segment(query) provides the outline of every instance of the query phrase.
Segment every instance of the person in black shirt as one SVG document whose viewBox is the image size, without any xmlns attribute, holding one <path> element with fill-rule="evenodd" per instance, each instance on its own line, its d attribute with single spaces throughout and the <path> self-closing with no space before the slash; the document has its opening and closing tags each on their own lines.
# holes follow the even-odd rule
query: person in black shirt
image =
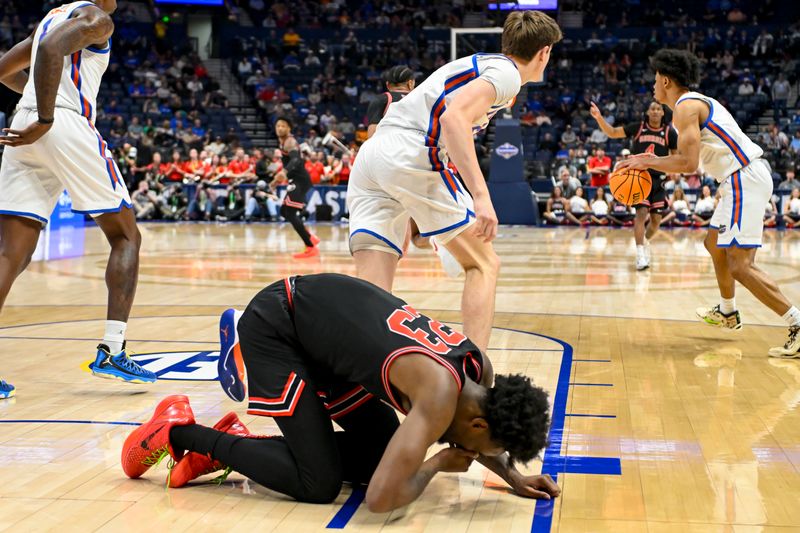
<svg viewBox="0 0 800 533">
<path fill-rule="evenodd" d="M 668 156 L 671 150 L 677 150 L 677 132 L 666 120 L 663 106 L 654 100 L 648 108 L 645 119 L 639 122 L 632 122 L 620 127 L 613 127 L 605 120 L 596 104 L 592 103 L 590 112 L 603 132 L 611 138 L 628 138 L 632 140 L 631 153 L 636 154 L 649 152 L 661 156 Z M 634 236 L 637 248 L 636 270 L 643 270 L 650 267 L 650 252 L 647 243 L 657 232 L 667 203 L 666 193 L 663 187 L 664 173 L 649 169 L 652 180 L 651 192 L 645 201 L 635 206 L 636 214 L 634 221 Z M 647 225 L 648 213 L 650 218 L 648 227 Z"/>
<path fill-rule="evenodd" d="M 287 182 L 287 192 L 280 210 L 281 215 L 291 224 L 305 245 L 305 250 L 292 256 L 297 259 L 313 257 L 319 255 L 317 246 L 319 239 L 308 231 L 299 215 L 306 206 L 306 196 L 313 186 L 301 153 L 300 145 L 291 133 L 291 121 L 285 117 L 279 117 L 274 125 L 282 153 L 283 169 Z"/>
<path fill-rule="evenodd" d="M 137 478 L 155 461 L 151 458 L 169 453 L 179 460 L 173 471 L 182 478 L 171 486 L 180 486 L 211 469 L 229 467 L 274 490 L 303 502 L 330 503 L 337 497 L 343 482 L 368 483 L 366 502 L 371 512 L 386 512 L 406 505 L 417 499 L 437 472 L 464 472 L 474 459 L 502 477 L 519 496 L 548 499 L 560 495 L 560 489 L 548 475 L 522 475 L 513 464 L 531 461 L 546 444 L 549 422 L 547 393 L 522 375 L 495 376 L 488 358 L 463 334 L 417 311 L 398 298 L 368 282 L 339 274 L 321 274 L 286 278 L 258 292 L 243 313 L 228 309 L 220 320 L 221 355 L 219 365 L 221 386 L 230 397 L 241 402 L 249 392 L 249 413 L 274 418 L 283 435 L 260 439 L 241 431 L 223 431 L 195 424 L 186 396 L 170 396 L 160 403 L 153 418 L 126 438 L 121 458 L 126 475 Z M 427 449 L 438 442 L 451 444 L 426 461 Z M 335 431 L 330 421 L 335 420 L 344 431 Z M 400 424 L 395 410 L 407 415 Z"/>
</svg>

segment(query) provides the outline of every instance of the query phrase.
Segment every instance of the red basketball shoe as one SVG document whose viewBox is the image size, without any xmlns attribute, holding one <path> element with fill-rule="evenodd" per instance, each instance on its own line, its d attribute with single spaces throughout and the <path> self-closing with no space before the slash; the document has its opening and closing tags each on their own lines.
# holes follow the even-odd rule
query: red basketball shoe
<svg viewBox="0 0 800 533">
<path fill-rule="evenodd" d="M 321 241 L 319 237 L 318 237 L 314 234 L 308 234 L 310 235 L 310 239 L 314 247 L 316 247 Z"/>
<path fill-rule="evenodd" d="M 178 461 L 172 469 L 168 481 L 168 486 L 172 488 L 178 488 L 197 478 L 227 468 L 220 462 L 212 459 L 208 454 L 204 455 L 197 452 L 191 452 Z M 235 412 L 230 412 L 212 427 L 221 432 L 244 437 L 264 439 L 270 436 L 259 436 L 251 434 L 247 428 L 238 418 Z"/>
<path fill-rule="evenodd" d="M 169 440 L 169 433 L 172 427 L 194 424 L 195 419 L 187 397 L 183 395 L 173 395 L 165 398 L 158 404 L 151 419 L 134 430 L 125 440 L 121 454 L 121 462 L 123 470 L 127 476 L 134 479 L 139 477 L 151 467 L 157 464 L 168 454 L 175 460 L 180 460 L 184 454 L 183 450 L 176 451 L 172 449 Z"/>
<path fill-rule="evenodd" d="M 298 259 L 312 258 L 319 255 L 319 251 L 317 247 L 306 247 L 304 251 L 293 255 L 293 258 Z"/>
</svg>

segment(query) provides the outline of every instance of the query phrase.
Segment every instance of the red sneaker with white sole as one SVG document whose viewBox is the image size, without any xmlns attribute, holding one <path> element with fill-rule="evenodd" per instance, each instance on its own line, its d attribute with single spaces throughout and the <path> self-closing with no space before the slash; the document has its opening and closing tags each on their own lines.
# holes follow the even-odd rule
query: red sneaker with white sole
<svg viewBox="0 0 800 533">
<path fill-rule="evenodd" d="M 322 241 L 314 234 L 310 234 L 310 239 L 314 247 L 315 247 Z"/>
<path fill-rule="evenodd" d="M 121 463 L 123 470 L 127 476 L 134 479 L 139 477 L 151 467 L 157 465 L 167 454 L 177 461 L 185 455 L 183 450 L 173 451 L 169 441 L 169 433 L 172 427 L 195 424 L 194 416 L 187 397 L 183 395 L 173 395 L 165 398 L 158 404 L 151 419 L 137 428 L 126 438 L 121 453 Z"/>
</svg>

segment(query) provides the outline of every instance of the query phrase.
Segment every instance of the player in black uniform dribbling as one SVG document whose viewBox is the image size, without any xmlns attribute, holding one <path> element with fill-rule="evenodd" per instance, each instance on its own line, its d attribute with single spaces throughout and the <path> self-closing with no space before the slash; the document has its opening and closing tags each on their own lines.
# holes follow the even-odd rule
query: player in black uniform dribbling
<svg viewBox="0 0 800 533">
<path fill-rule="evenodd" d="M 611 138 L 632 138 L 631 151 L 633 155 L 648 152 L 653 153 L 659 156 L 668 156 L 671 150 L 677 150 L 677 132 L 665 119 L 665 114 L 662 104 L 652 101 L 646 113 L 648 119 L 637 122 L 633 122 L 621 127 L 613 127 L 605 120 L 596 105 L 592 102 L 590 112 L 604 133 Z M 637 248 L 637 270 L 648 269 L 650 262 L 650 252 L 647 243 L 658 231 L 664 211 L 667 206 L 667 196 L 663 186 L 664 174 L 651 169 L 652 185 L 650 194 L 644 202 L 635 206 L 634 235 Z M 649 212 L 650 217 L 649 226 L 646 227 Z"/>
<path fill-rule="evenodd" d="M 296 259 L 313 257 L 319 255 L 317 246 L 319 239 L 308 231 L 299 215 L 306 206 L 306 196 L 312 185 L 310 176 L 306 170 L 299 143 L 291 133 L 291 123 L 288 118 L 282 117 L 275 122 L 275 129 L 280 145 L 284 167 L 282 173 L 279 173 L 270 185 L 273 189 L 282 178 L 284 172 L 287 183 L 287 192 L 280 210 L 281 215 L 291 224 L 305 245 L 304 251 L 293 255 Z"/>
<path fill-rule="evenodd" d="M 229 309 L 221 318 L 220 382 L 228 395 L 241 402 L 249 391 L 249 414 L 273 417 L 283 437 L 254 438 L 242 427 L 227 432 L 196 425 L 186 396 L 170 396 L 161 402 L 152 419 L 129 435 L 122 453 L 123 468 L 129 477 L 138 477 L 163 454 L 172 454 L 185 482 L 206 472 L 212 460 L 227 466 L 269 488 L 304 502 L 326 503 L 335 500 L 344 481 L 369 483 L 365 501 L 372 512 L 386 512 L 406 505 L 418 498 L 436 472 L 465 472 L 474 459 L 502 477 L 520 496 L 549 499 L 559 495 L 560 490 L 549 476 L 526 476 L 517 471 L 513 463 L 531 461 L 546 444 L 549 422 L 547 394 L 521 375 L 495 376 L 489 361 L 465 335 L 420 313 L 393 295 L 363 280 L 333 273 L 290 277 L 270 285 L 255 296 L 243 313 Z M 427 449 L 438 441 L 452 445 L 426 460 Z M 184 463 L 200 459 L 187 477 Z M 407 414 L 400 424 L 395 410 Z M 334 431 L 332 419 L 345 431 Z"/>
</svg>

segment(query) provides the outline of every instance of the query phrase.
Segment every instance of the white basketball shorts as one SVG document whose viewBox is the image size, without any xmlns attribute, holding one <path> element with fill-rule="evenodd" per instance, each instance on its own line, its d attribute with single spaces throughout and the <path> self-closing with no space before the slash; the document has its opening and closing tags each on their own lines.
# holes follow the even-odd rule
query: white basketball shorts
<svg viewBox="0 0 800 533">
<path fill-rule="evenodd" d="M 763 227 L 763 219 L 765 208 L 772 195 L 773 183 L 769 165 L 764 159 L 757 159 L 739 171 L 734 173 L 720 185 L 721 197 L 710 222 L 710 227 L 718 230 L 717 247 L 737 246 L 743 248 L 760 247 L 762 243 Z"/>
<path fill-rule="evenodd" d="M 436 236 L 438 243 L 445 244 L 474 223 L 474 208 L 472 198 L 456 177 L 441 160 L 436 148 L 426 148 L 424 133 L 393 128 L 379 128 L 375 135 L 362 145 L 354 164 L 348 185 L 347 200 L 351 238 L 358 233 L 365 233 L 375 238 L 374 245 L 361 245 L 357 249 L 376 249 L 401 254 L 409 216 L 414 218 L 422 236 Z"/>
<path fill-rule="evenodd" d="M 131 200 L 123 178 L 106 143 L 90 121 L 73 111 L 56 107 L 53 125 L 49 131 L 33 144 L 17 147 L 6 147 L 0 165 L 0 213 L 27 217 L 46 224 L 62 191 L 66 188 L 72 200 L 73 211 L 97 216 L 109 212 L 117 212 L 123 207 L 131 207 Z M 23 129 L 38 119 L 37 111 L 20 109 L 16 114 L 11 124 L 10 129 Z"/>
</svg>

